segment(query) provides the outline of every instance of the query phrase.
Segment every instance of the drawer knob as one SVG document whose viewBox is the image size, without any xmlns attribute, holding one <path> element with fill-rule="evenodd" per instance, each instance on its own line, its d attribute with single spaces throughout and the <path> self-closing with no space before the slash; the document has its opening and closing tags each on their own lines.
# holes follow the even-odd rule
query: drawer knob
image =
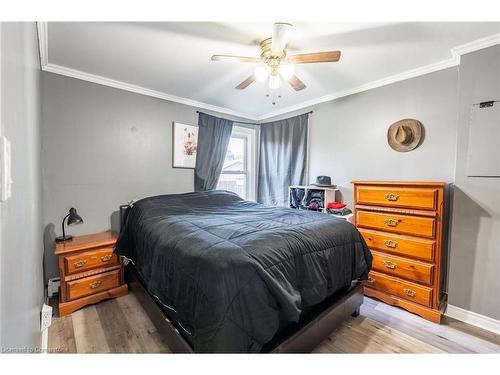
<svg viewBox="0 0 500 375">
<path fill-rule="evenodd" d="M 102 284 L 102 281 L 100 280 L 96 280 L 98 281 L 95 281 L 90 284 L 89 285 L 91 289 L 94 289 L 98 287 Z"/>
<path fill-rule="evenodd" d="M 370 283 L 374 283 L 375 281 L 375 279 L 371 277 L 368 277 L 367 282 Z"/>
<path fill-rule="evenodd" d="M 383 260 L 382 263 L 388 268 L 393 270 L 397 268 L 397 265 L 389 261 L 385 260 Z"/>
<path fill-rule="evenodd" d="M 102 257 L 101 256 L 101 261 L 103 262 L 107 262 L 111 260 L 112 256 L 112 254 L 108 254 L 106 255 Z"/>
<path fill-rule="evenodd" d="M 395 248 L 398 246 L 398 242 L 391 240 L 384 240 L 383 242 L 386 247 Z"/>
<path fill-rule="evenodd" d="M 79 268 L 85 265 L 86 263 L 87 265 L 87 260 L 78 260 L 78 261 L 74 263 L 74 267 L 77 268 Z"/>
<path fill-rule="evenodd" d="M 396 227 L 399 223 L 399 221 L 394 219 L 386 219 L 385 221 L 384 219 L 384 224 L 386 224 L 388 226 L 392 227 Z"/>
<path fill-rule="evenodd" d="M 397 201 L 399 199 L 399 195 L 392 193 L 389 193 L 385 194 L 385 199 L 388 201 Z"/>
<path fill-rule="evenodd" d="M 416 293 L 416 292 L 410 289 L 406 288 L 402 290 L 404 291 L 403 292 L 407 295 L 411 297 L 415 297 Z"/>
</svg>

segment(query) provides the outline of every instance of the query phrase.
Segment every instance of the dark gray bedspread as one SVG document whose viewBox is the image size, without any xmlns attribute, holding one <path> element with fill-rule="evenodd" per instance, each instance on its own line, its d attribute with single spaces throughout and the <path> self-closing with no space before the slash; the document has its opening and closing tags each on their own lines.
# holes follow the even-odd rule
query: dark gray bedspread
<svg viewBox="0 0 500 375">
<path fill-rule="evenodd" d="M 134 204 L 117 244 L 117 252 L 132 260 L 151 294 L 168 307 L 188 336 L 196 352 L 258 352 L 264 344 L 270 340 L 280 328 L 298 320 L 303 309 L 319 303 L 336 291 L 350 284 L 353 280 L 366 278 L 371 265 L 372 257 L 362 237 L 353 225 L 343 220 L 321 213 L 266 206 L 243 200 L 233 193 L 222 191 L 211 191 L 145 198 Z"/>
</svg>

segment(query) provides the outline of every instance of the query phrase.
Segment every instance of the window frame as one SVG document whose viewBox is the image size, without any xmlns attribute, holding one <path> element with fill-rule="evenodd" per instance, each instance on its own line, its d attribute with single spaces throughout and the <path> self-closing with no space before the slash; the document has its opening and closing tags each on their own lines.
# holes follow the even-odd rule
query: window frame
<svg viewBox="0 0 500 375">
<path fill-rule="evenodd" d="M 256 162 L 257 154 L 256 133 L 255 129 L 234 125 L 233 128 L 231 138 L 236 138 L 244 140 L 245 153 L 243 162 L 244 166 L 244 170 L 240 171 L 233 171 L 221 172 L 221 175 L 226 174 L 224 175 L 242 174 L 246 175 L 246 200 L 250 200 L 255 201 L 256 191 Z"/>
</svg>

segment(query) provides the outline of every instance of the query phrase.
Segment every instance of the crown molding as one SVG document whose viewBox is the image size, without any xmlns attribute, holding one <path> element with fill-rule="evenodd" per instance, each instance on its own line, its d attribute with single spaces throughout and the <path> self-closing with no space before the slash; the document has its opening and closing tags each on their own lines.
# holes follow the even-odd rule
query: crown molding
<svg viewBox="0 0 500 375">
<path fill-rule="evenodd" d="M 459 65 L 459 59 L 452 57 L 453 58 L 436 63 L 431 64 L 394 75 L 346 90 L 337 92 L 296 104 L 297 105 L 290 106 L 259 116 L 258 119 L 260 121 L 294 111 L 310 107 L 315 105 L 351 95 L 391 84 L 431 73 Z"/>
<path fill-rule="evenodd" d="M 48 64 L 48 39 L 47 22 L 37 22 L 37 29 L 39 49 L 39 53 L 41 66 L 42 68 Z"/>
<path fill-rule="evenodd" d="M 170 101 L 216 112 L 230 115 L 254 121 L 262 121 L 277 116 L 314 106 L 315 105 L 387 85 L 435 72 L 460 65 L 460 56 L 479 50 L 500 44 L 500 33 L 483 38 L 450 49 L 451 58 L 400 73 L 364 84 L 347 90 L 336 92 L 290 106 L 258 116 L 255 116 L 202 102 L 150 89 L 120 81 L 49 63 L 48 56 L 48 31 L 47 22 L 37 22 L 38 37 L 41 65 L 42 70 L 83 80 L 144 95 Z"/>
<path fill-rule="evenodd" d="M 131 84 L 92 74 L 77 70 L 54 64 L 50 64 L 42 65 L 42 70 L 48 72 L 66 76 L 110 87 L 127 91 L 152 97 L 161 99 L 186 105 L 198 108 L 225 114 L 237 117 L 254 121 L 257 121 L 257 118 L 248 114 L 236 111 L 226 108 L 213 105 L 182 97 L 177 96 Z"/>
<path fill-rule="evenodd" d="M 257 121 L 256 117 L 248 114 L 232 110 L 228 108 L 217 106 L 187 98 L 181 97 L 131 84 L 121 81 L 115 80 L 102 76 L 92 74 L 82 71 L 50 63 L 48 60 L 48 35 L 47 22 L 37 22 L 38 37 L 41 65 L 41 69 L 44 71 L 66 76 L 98 84 L 161 99 L 215 112 L 229 115 L 253 121 Z"/>
<path fill-rule="evenodd" d="M 442 61 L 424 66 L 378 80 L 343 91 L 330 94 L 294 105 L 290 106 L 259 116 L 257 121 L 260 121 L 291 112 L 310 107 L 322 103 L 365 91 L 424 75 L 460 65 L 461 56 L 473 52 L 496 45 L 500 44 L 500 33 L 486 37 L 455 47 L 450 50 L 452 57 Z"/>
<path fill-rule="evenodd" d="M 453 48 L 451 50 L 452 55 L 460 57 L 460 56 L 483 49 L 494 46 L 500 44 L 500 33 L 493 35 L 476 40 Z"/>
</svg>

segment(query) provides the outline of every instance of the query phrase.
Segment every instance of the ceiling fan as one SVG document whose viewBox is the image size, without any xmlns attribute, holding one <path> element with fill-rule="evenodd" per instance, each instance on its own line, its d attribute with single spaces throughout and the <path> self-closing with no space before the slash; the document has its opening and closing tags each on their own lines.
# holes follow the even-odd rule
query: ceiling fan
<svg viewBox="0 0 500 375">
<path fill-rule="evenodd" d="M 256 80 L 260 82 L 265 82 L 269 77 L 269 89 L 278 89 L 281 84 L 280 76 L 289 83 L 294 90 L 298 91 L 303 90 L 306 86 L 294 73 L 294 64 L 329 62 L 336 62 L 340 59 L 341 51 L 328 51 L 291 55 L 287 56 L 287 45 L 289 41 L 292 25 L 288 23 L 274 23 L 273 36 L 260 42 L 260 57 L 252 57 L 225 55 L 213 55 L 211 59 L 217 61 L 254 63 L 259 64 L 255 69 L 255 72 L 234 88 L 241 90 L 247 87 Z"/>
</svg>

